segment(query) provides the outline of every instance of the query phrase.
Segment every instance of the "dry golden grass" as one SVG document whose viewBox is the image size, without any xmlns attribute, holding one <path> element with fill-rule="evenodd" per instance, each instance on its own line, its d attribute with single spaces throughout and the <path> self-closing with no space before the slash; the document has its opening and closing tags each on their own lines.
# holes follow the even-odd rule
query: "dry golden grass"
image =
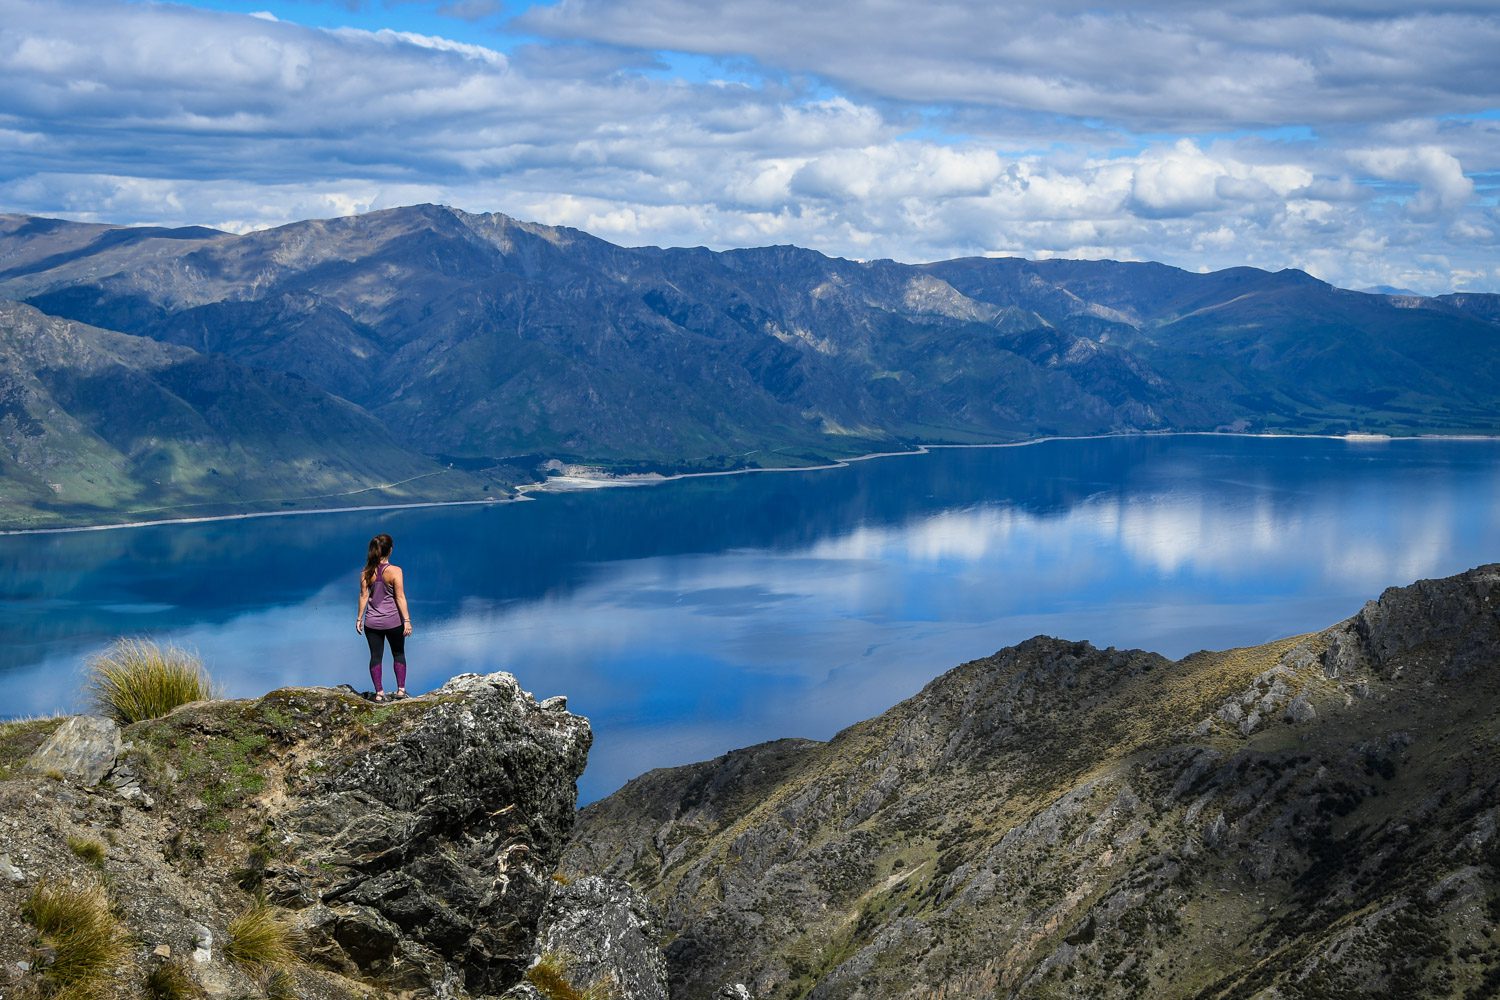
<svg viewBox="0 0 1500 1000">
<path fill-rule="evenodd" d="M 104 887 L 96 883 L 74 884 L 55 884 L 42 879 L 33 889 L 25 907 L 26 918 L 38 929 L 42 945 L 54 949 L 55 957 L 42 973 L 47 994 L 55 1000 L 93 1000 L 110 996 L 119 966 L 126 957 L 127 945 L 123 927 L 113 913 Z"/>
<path fill-rule="evenodd" d="M 148 1000 L 199 1000 L 206 995 L 179 961 L 168 961 L 157 965 L 145 978 L 143 985 L 143 996 Z"/>
<path fill-rule="evenodd" d="M 173 646 L 163 647 L 147 638 L 120 638 L 107 650 L 89 660 L 89 688 L 93 701 L 103 713 L 123 725 L 161 716 L 182 704 L 212 697 L 215 692 L 199 657 Z"/>
<path fill-rule="evenodd" d="M 555 952 L 546 952 L 525 972 L 526 979 L 546 1000 L 613 1000 L 614 992 L 604 983 L 595 983 L 583 991 L 575 987 L 567 976 L 567 958 Z"/>
<path fill-rule="evenodd" d="M 230 960 L 252 971 L 268 973 L 296 964 L 299 960 L 295 948 L 295 932 L 264 899 L 258 899 L 228 924 L 225 954 Z"/>
</svg>

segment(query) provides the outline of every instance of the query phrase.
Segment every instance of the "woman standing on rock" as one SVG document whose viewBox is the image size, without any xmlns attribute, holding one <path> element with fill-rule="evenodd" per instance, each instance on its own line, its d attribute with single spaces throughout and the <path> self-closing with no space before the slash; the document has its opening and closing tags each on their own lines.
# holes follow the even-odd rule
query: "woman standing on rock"
<svg viewBox="0 0 1500 1000">
<path fill-rule="evenodd" d="M 407 668 L 405 653 L 405 639 L 412 631 L 401 568 L 388 562 L 394 543 L 389 534 L 380 533 L 371 539 L 368 546 L 367 561 L 360 578 L 359 607 L 355 629 L 365 635 L 370 651 L 369 671 L 374 685 L 374 701 L 384 702 L 382 667 L 384 643 L 390 641 L 397 689 L 393 697 L 398 700 L 408 697 L 405 688 Z"/>
</svg>

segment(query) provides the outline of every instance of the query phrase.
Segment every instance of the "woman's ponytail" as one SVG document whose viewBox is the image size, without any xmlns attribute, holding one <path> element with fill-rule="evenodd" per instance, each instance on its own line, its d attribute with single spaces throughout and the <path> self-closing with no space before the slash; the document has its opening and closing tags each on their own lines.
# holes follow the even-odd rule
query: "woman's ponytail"
<svg viewBox="0 0 1500 1000">
<path fill-rule="evenodd" d="M 370 587 L 374 580 L 377 569 L 381 560 L 389 556 L 393 547 L 393 540 L 390 535 L 382 533 L 374 536 L 369 542 L 367 554 L 367 560 L 363 573 L 363 581 L 366 588 Z"/>
</svg>

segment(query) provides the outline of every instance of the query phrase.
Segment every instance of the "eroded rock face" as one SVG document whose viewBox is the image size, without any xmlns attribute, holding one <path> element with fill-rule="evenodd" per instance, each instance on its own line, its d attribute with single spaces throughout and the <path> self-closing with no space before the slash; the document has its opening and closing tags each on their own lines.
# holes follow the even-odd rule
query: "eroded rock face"
<svg viewBox="0 0 1500 1000">
<path fill-rule="evenodd" d="M 300 962 L 286 970 L 300 997 L 336 999 L 377 996 L 463 998 L 498 995 L 519 982 L 537 950 L 537 927 L 575 810 L 577 784 L 592 739 L 588 723 L 555 701 L 543 708 L 506 673 L 461 676 L 429 694 L 379 708 L 346 690 L 287 688 L 254 701 L 200 702 L 117 733 L 112 768 L 49 766 L 0 781 L 0 832 L 7 854 L 0 884 L 0 968 L 30 989 L 40 982 L 23 902 L 38 883 L 103 884 L 132 941 L 134 967 L 120 972 L 119 996 L 140 996 L 145 973 L 172 962 L 210 996 L 260 995 L 265 973 L 232 960 L 230 923 L 261 893 L 277 906 L 281 922 L 300 931 Z M 56 754 L 92 724 L 70 720 L 51 734 L 33 760 L 99 760 L 104 754 Z"/>
<path fill-rule="evenodd" d="M 586 723 L 568 713 L 541 709 L 504 674 L 459 677 L 425 698 L 431 703 L 413 728 L 370 744 L 324 776 L 306 781 L 296 803 L 272 818 L 269 836 L 300 862 L 268 871 L 266 887 L 274 899 L 290 906 L 315 900 L 322 906 L 306 927 L 323 946 L 336 945 L 356 967 L 379 974 L 414 965 L 433 971 L 446 963 L 456 966 L 470 992 L 498 992 L 517 981 L 530 955 L 534 931 L 563 839 L 572 826 L 576 779 L 585 764 L 590 738 Z"/>
<path fill-rule="evenodd" d="M 560 956 L 565 960 L 570 980 L 582 990 L 597 984 L 614 995 L 639 1000 L 668 1000 L 666 963 L 658 947 L 659 929 L 649 904 L 638 892 L 622 881 L 590 876 L 557 887 L 547 902 L 536 943 L 537 956 Z"/>
</svg>

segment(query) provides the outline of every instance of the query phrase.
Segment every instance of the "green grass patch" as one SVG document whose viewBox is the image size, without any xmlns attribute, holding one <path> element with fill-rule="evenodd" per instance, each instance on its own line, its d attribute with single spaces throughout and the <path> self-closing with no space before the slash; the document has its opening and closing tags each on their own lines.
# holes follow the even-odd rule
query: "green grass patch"
<svg viewBox="0 0 1500 1000">
<path fill-rule="evenodd" d="M 91 658 L 88 665 L 90 696 L 101 712 L 123 725 L 162 716 L 180 705 L 212 697 L 215 692 L 199 657 L 172 646 L 163 647 L 148 639 L 120 638 L 105 651 Z"/>
<path fill-rule="evenodd" d="M 69 836 L 66 841 L 69 848 L 77 857 L 96 867 L 102 868 L 106 855 L 106 848 L 102 842 L 88 838 L 76 836 Z"/>
<path fill-rule="evenodd" d="M 112 996 L 118 967 L 127 956 L 127 943 L 124 929 L 111 910 L 109 898 L 103 886 L 96 883 L 76 884 L 57 884 L 42 879 L 33 889 L 24 907 L 25 917 L 38 931 L 40 945 L 55 950 L 54 960 L 41 973 L 46 994 L 55 1000 L 90 1000 Z"/>
</svg>

